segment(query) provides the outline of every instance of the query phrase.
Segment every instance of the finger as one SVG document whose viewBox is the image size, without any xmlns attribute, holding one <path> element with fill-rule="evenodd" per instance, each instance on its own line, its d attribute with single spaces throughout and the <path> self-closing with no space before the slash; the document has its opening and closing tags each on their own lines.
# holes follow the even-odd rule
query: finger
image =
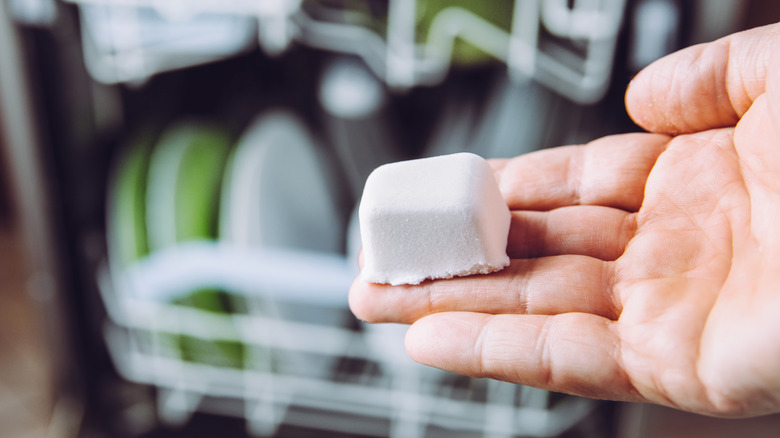
<svg viewBox="0 0 780 438">
<path fill-rule="evenodd" d="M 574 206 L 556 209 L 548 212 L 530 211 L 513 211 L 508 241 L 507 252 L 511 258 L 531 258 L 569 254 L 583 255 L 608 261 L 615 260 L 621 256 L 631 238 L 635 235 L 637 227 L 636 214 L 613 208 L 596 206 Z"/>
<path fill-rule="evenodd" d="M 583 312 L 616 318 L 620 311 L 612 292 L 613 272 L 611 263 L 584 256 L 567 255 L 534 259 L 512 260 L 511 264 L 503 270 L 493 274 L 424 282 L 419 285 L 392 286 L 370 283 L 357 279 L 350 289 L 349 302 L 352 312 L 362 320 L 370 322 L 388 322 L 411 323 L 422 317 L 433 313 L 455 311 L 468 311 L 485 313 L 554 314 L 569 312 Z"/>
<path fill-rule="evenodd" d="M 427 365 L 470 376 L 492 378 L 554 391 L 596 398 L 629 401 L 638 401 L 643 399 L 632 385 L 621 365 L 618 339 L 611 321 L 594 315 L 575 313 L 550 316 L 530 315 L 489 315 L 476 313 L 455 312 L 432 315 L 418 321 L 411 326 L 406 336 L 406 348 L 412 359 Z"/>
<path fill-rule="evenodd" d="M 546 210 L 573 205 L 599 205 L 623 209 L 629 211 L 637 211 L 641 205 L 646 180 L 658 156 L 663 152 L 669 139 L 665 136 L 642 133 L 632 133 L 605 137 L 581 146 L 568 146 L 539 151 L 507 160 L 495 160 L 491 162 L 502 193 L 511 209 Z"/>
<path fill-rule="evenodd" d="M 656 61 L 638 74 L 630 84 L 626 94 L 627 110 L 636 123 L 649 131 L 675 135 L 734 125 L 764 91 L 769 54 L 780 44 L 780 25 L 769 25 L 730 35 L 716 41 L 687 48 Z"/>
</svg>

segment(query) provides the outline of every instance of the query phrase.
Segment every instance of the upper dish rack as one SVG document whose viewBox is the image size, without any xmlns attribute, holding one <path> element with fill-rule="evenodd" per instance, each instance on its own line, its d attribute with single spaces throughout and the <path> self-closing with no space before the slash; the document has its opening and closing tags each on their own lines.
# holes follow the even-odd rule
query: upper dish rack
<svg viewBox="0 0 780 438">
<path fill-rule="evenodd" d="M 486 3 L 463 0 L 445 2 L 436 0 L 381 0 L 359 3 L 350 10 L 342 6 L 349 3 L 320 0 L 102 0 L 66 0 L 80 5 L 84 54 L 88 71 L 96 80 L 106 83 L 143 82 L 157 73 L 205 63 L 240 53 L 253 47 L 256 41 L 265 53 L 274 56 L 290 50 L 295 44 L 357 56 L 393 90 L 440 84 L 453 65 L 475 62 L 474 52 L 506 64 L 510 76 L 517 81 L 534 80 L 577 102 L 590 103 L 601 99 L 608 85 L 616 45 L 626 0 L 576 0 L 572 3 L 566 0 L 503 0 Z M 461 49 L 466 42 L 471 52 Z"/>
</svg>

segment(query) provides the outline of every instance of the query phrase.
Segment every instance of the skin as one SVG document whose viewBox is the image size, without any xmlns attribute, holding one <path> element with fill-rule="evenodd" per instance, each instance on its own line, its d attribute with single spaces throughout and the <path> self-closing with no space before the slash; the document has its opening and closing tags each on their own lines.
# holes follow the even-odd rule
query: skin
<svg viewBox="0 0 780 438">
<path fill-rule="evenodd" d="M 394 287 L 355 281 L 350 292 L 350 306 L 357 317 L 368 322 L 398 322 L 412 324 L 406 336 L 406 350 L 417 362 L 471 376 L 492 378 L 572 394 L 614 400 L 652 402 L 692 412 L 725 417 L 747 417 L 780 411 L 780 51 L 780 24 L 739 33 L 711 43 L 691 47 L 659 60 L 636 76 L 626 94 L 626 106 L 633 120 L 650 132 L 603 137 L 586 145 L 555 148 L 492 163 L 497 181 L 513 215 L 508 245 L 512 265 L 496 274 Z"/>
</svg>

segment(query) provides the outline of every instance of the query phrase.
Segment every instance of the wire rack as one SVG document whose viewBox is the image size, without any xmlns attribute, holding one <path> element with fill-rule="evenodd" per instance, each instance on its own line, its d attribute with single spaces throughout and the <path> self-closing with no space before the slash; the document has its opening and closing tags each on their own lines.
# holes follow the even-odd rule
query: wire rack
<svg viewBox="0 0 780 438">
<path fill-rule="evenodd" d="M 98 277 L 107 315 L 104 336 L 115 367 L 126 380 L 157 387 L 159 419 L 173 425 L 183 425 L 198 411 L 245 419 L 249 434 L 268 437 L 289 426 L 373 436 L 414 437 L 457 436 L 509 437 L 514 436 L 555 437 L 579 425 L 594 413 L 597 402 L 486 379 L 470 379 L 412 363 L 403 349 L 404 326 L 363 324 L 353 319 L 347 307 L 347 292 L 357 273 L 352 255 L 237 245 L 218 240 L 178 242 L 124 266 L 109 248 L 109 260 Z M 574 101 L 596 101 L 606 89 L 624 0 L 577 0 L 570 6 L 566 0 L 503 0 L 511 19 L 502 25 L 469 8 L 469 2 L 436 8 L 434 2 L 399 0 L 365 2 L 370 8 L 347 10 L 333 4 L 360 4 L 325 0 L 252 1 L 178 0 L 69 0 L 79 5 L 85 61 L 89 74 L 103 83 L 141 83 L 158 73 L 211 62 L 261 47 L 270 56 L 279 56 L 299 45 L 357 56 L 376 78 L 393 90 L 438 84 L 451 69 L 465 63 L 458 45 L 465 41 L 480 51 L 479 62 L 504 62 L 512 79 L 524 83 L 532 78 Z M 199 291 L 220 302 L 219 309 L 200 307 L 184 299 Z M 432 10 L 423 32 L 416 14 Z M 160 224 L 159 218 L 147 217 L 147 222 Z"/>
<path fill-rule="evenodd" d="M 245 418 L 248 432 L 260 436 L 271 436 L 285 425 L 373 436 L 403 437 L 460 436 L 508 437 L 515 436 L 553 437 L 573 427 L 591 414 L 598 405 L 592 400 L 553 394 L 546 391 L 485 379 L 470 379 L 412 363 L 403 350 L 404 325 L 357 325 L 347 315 L 345 294 L 354 273 L 338 256 L 279 250 L 237 248 L 218 242 L 188 242 L 156 253 L 119 274 L 104 269 L 100 284 L 109 319 L 104 333 L 116 368 L 126 380 L 159 387 L 158 414 L 164 422 L 174 425 L 185 424 L 195 411 Z M 240 304 L 233 313 L 219 313 L 171 303 L 173 296 L 200 287 L 229 289 Z M 323 270 L 317 293 L 312 293 L 312 280 L 287 275 L 308 265 L 314 278 Z M 259 270 L 258 265 L 270 263 L 270 268 Z"/>
<path fill-rule="evenodd" d="M 454 6 L 431 0 L 392 0 L 365 2 L 374 5 L 374 12 L 335 6 L 324 0 L 237 0 L 229 2 L 214 0 L 66 0 L 80 5 L 82 23 L 84 55 L 88 71 L 96 80 L 107 83 L 142 82 L 157 73 L 213 61 L 249 50 L 257 43 L 269 56 L 281 55 L 296 44 L 358 56 L 392 89 L 398 90 L 439 84 L 458 61 L 454 51 L 459 42 L 466 42 L 494 60 L 505 64 L 511 77 L 517 81 L 534 80 L 577 102 L 590 103 L 601 99 L 608 85 L 618 33 L 623 19 L 625 0 L 576 0 L 572 3 L 566 0 L 508 0 L 492 2 L 512 18 L 506 26 L 473 10 L 479 2 L 459 2 Z M 419 11 L 436 9 L 424 26 L 420 26 Z"/>
</svg>

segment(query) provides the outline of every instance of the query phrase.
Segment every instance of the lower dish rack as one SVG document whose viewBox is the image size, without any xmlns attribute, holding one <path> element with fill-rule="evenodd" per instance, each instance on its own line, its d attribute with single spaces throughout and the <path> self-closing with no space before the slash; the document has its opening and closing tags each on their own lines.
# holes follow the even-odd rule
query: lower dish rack
<svg viewBox="0 0 780 438">
<path fill-rule="evenodd" d="M 157 408 L 160 419 L 169 424 L 184 424 L 195 411 L 245 418 L 248 433 L 260 436 L 273 435 L 284 425 L 372 436 L 412 437 L 435 436 L 472 436 L 501 437 L 518 436 L 553 437 L 570 429 L 594 412 L 597 402 L 487 379 L 473 379 L 418 365 L 406 356 L 403 346 L 404 325 L 365 325 L 351 318 L 345 304 L 349 283 L 341 284 L 342 304 L 336 302 L 339 281 L 348 282 L 353 270 L 347 269 L 325 282 L 320 301 L 303 303 L 304 295 L 296 295 L 295 289 L 307 284 L 289 284 L 281 290 L 278 278 L 285 277 L 284 269 L 258 270 L 256 264 L 271 257 L 286 257 L 291 264 L 319 262 L 331 269 L 338 263 L 331 255 L 300 254 L 235 248 L 214 241 L 182 244 L 139 262 L 118 279 L 103 271 L 102 292 L 109 316 L 104 334 L 117 370 L 126 380 L 159 387 Z M 219 313 L 176 304 L 164 303 L 150 297 L 171 296 L 178 289 L 190 289 L 198 283 L 204 288 L 225 288 L 245 309 L 234 313 Z M 130 284 L 137 290 L 158 290 L 145 297 L 131 291 Z"/>
</svg>

